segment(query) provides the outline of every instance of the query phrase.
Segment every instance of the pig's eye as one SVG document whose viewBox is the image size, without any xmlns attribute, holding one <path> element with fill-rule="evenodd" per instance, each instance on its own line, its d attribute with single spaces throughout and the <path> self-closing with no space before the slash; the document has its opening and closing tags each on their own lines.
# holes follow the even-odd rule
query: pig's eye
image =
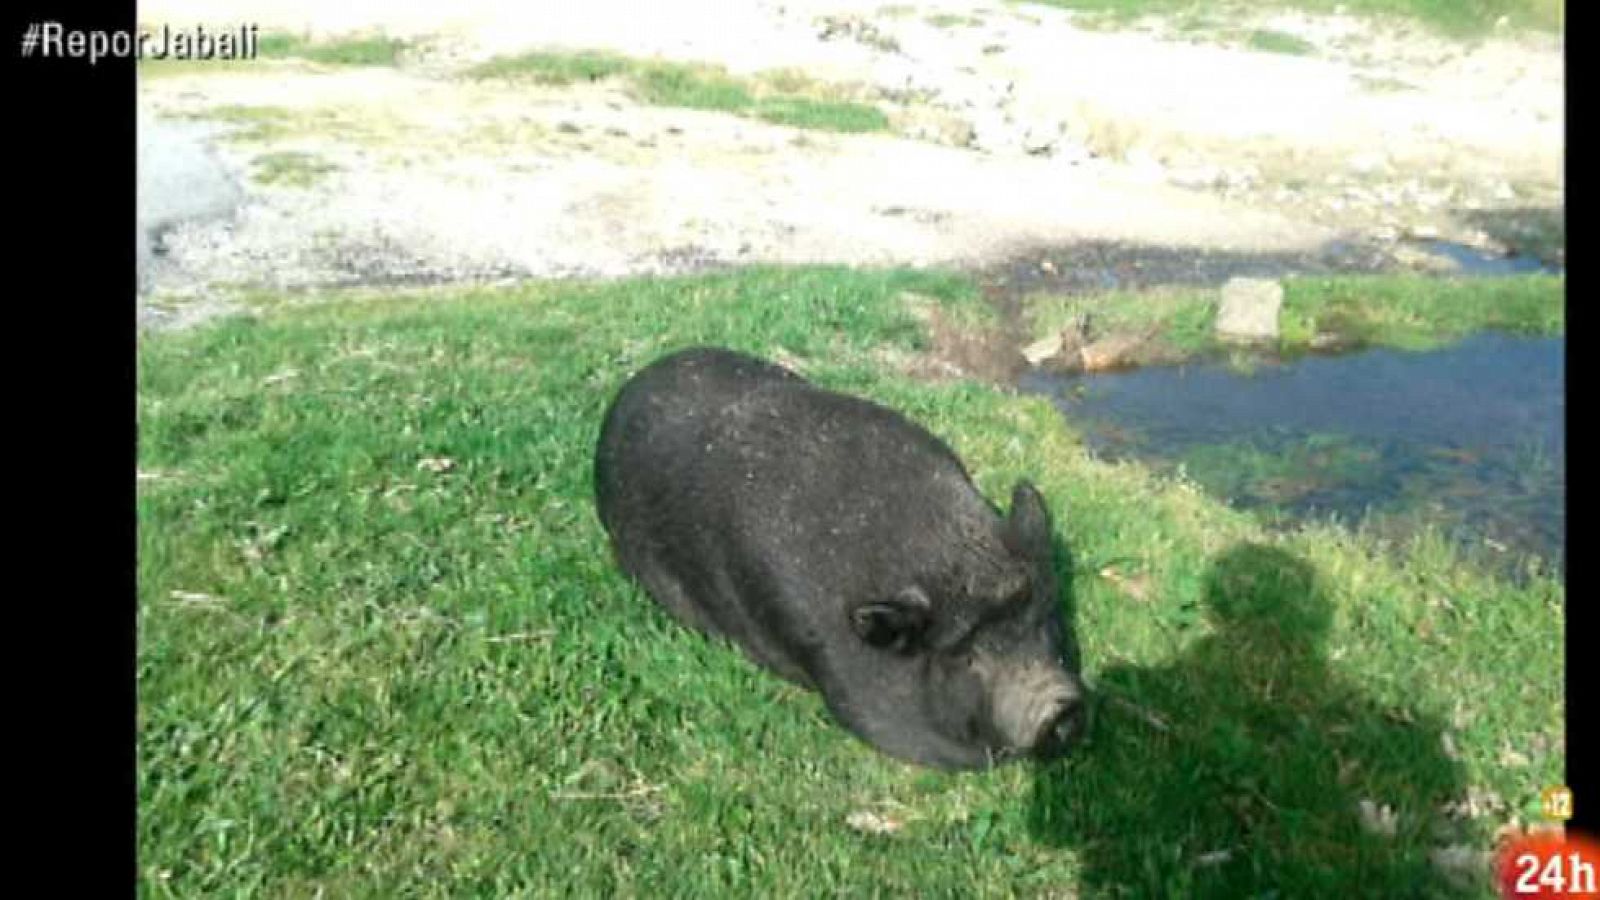
<svg viewBox="0 0 1600 900">
<path fill-rule="evenodd" d="M 854 631 L 864 642 L 873 647 L 907 653 L 916 646 L 929 622 L 931 605 L 921 590 L 909 588 L 888 599 L 860 604 L 851 611 L 851 623 Z"/>
</svg>

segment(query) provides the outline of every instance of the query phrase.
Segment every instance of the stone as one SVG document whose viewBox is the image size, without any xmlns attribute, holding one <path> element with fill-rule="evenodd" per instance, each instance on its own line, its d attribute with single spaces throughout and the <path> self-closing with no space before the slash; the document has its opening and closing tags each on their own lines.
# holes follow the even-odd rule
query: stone
<svg viewBox="0 0 1600 900">
<path fill-rule="evenodd" d="M 1058 332 L 1050 336 L 1029 345 L 1021 351 L 1030 366 L 1036 367 L 1060 354 L 1064 343 L 1062 334 Z"/>
<path fill-rule="evenodd" d="M 1129 367 L 1136 365 L 1135 353 L 1146 341 L 1147 335 L 1112 335 L 1081 347 L 1079 353 L 1082 370 L 1086 372 L 1098 372 Z"/>
<path fill-rule="evenodd" d="M 1215 332 L 1220 339 L 1227 342 L 1245 343 L 1275 341 L 1279 335 L 1279 318 L 1283 297 L 1283 287 L 1275 280 L 1237 277 L 1229 280 L 1222 289 L 1221 300 L 1215 323 Z"/>
<path fill-rule="evenodd" d="M 1459 269 L 1458 264 L 1444 256 L 1400 244 L 1393 249 L 1392 255 L 1397 263 L 1411 269 L 1441 273 L 1453 272 Z"/>
</svg>

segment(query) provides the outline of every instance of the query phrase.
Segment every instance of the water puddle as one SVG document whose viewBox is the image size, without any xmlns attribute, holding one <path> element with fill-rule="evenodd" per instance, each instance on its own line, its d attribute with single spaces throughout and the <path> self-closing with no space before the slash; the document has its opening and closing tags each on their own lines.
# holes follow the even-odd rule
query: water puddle
<svg viewBox="0 0 1600 900">
<path fill-rule="evenodd" d="M 1061 376 L 1031 371 L 1020 380 L 1022 390 L 1049 396 L 1101 457 L 1138 459 L 1168 472 L 1177 471 L 1235 504 L 1282 523 L 1327 515 L 1400 536 L 1428 523 L 1512 567 L 1527 553 L 1564 568 L 1565 482 L 1564 339 L 1484 334 L 1436 351 L 1373 350 L 1349 355 L 1264 363 L 1248 375 L 1215 362 L 1113 374 Z"/>
<path fill-rule="evenodd" d="M 1429 252 L 1448 259 L 1455 264 L 1459 274 L 1467 276 L 1503 276 L 1537 274 L 1560 274 L 1563 268 L 1548 263 L 1534 256 L 1523 254 L 1495 255 L 1467 245 L 1443 241 L 1430 241 L 1423 245 Z"/>
</svg>

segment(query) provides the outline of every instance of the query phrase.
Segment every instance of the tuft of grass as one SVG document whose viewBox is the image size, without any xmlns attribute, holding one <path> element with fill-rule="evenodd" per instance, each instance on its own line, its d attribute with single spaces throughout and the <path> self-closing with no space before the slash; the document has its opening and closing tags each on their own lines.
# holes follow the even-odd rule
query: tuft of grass
<svg viewBox="0 0 1600 900">
<path fill-rule="evenodd" d="M 1309 55 L 1315 53 L 1316 49 L 1315 45 L 1295 35 L 1271 29 L 1255 29 L 1249 35 L 1245 42 L 1250 48 L 1263 51 L 1293 55 Z"/>
<path fill-rule="evenodd" d="M 256 142 L 269 141 L 287 136 L 293 132 L 293 124 L 296 120 L 295 113 L 283 107 L 273 106 L 223 105 L 192 114 L 191 118 L 217 122 L 237 127 L 226 136 L 227 140 L 239 142 Z"/>
<path fill-rule="evenodd" d="M 1372 93 L 1395 93 L 1418 90 L 1416 86 L 1408 82 L 1398 79 L 1386 77 L 1374 77 L 1357 74 L 1355 79 L 1365 91 Z"/>
<path fill-rule="evenodd" d="M 222 139 L 236 143 L 268 143 L 307 137 L 381 146 L 405 132 L 405 122 L 389 114 L 378 111 L 333 106 L 297 108 L 268 105 L 247 105 L 231 104 L 202 109 L 183 114 L 184 118 L 221 123 L 232 127 Z"/>
<path fill-rule="evenodd" d="M 583 51 L 574 53 L 535 52 L 514 56 L 497 57 L 476 65 L 466 72 L 470 78 L 510 78 L 527 77 L 540 84 L 563 85 L 586 81 L 597 81 L 630 71 L 632 63 L 624 57 L 600 51 Z"/>
<path fill-rule="evenodd" d="M 1419 349 L 1435 347 L 1477 331 L 1494 330 L 1523 334 L 1560 335 L 1565 329 L 1565 276 L 1539 276 L 1442 280 L 1422 275 L 1387 275 L 1362 277 L 1304 278 L 1285 282 L 1284 306 L 1280 317 L 1283 350 L 1303 350 L 1317 333 L 1332 333 L 1352 343 Z"/>
<path fill-rule="evenodd" d="M 311 187 L 339 167 L 313 154 L 302 152 L 286 151 L 263 154 L 253 160 L 255 168 L 252 178 L 259 183 L 301 188 Z"/>
<path fill-rule="evenodd" d="M 716 67 L 673 62 L 651 62 L 637 65 L 629 75 L 635 95 L 642 101 L 656 105 L 706 110 L 742 113 L 754 108 L 755 102 L 749 86 Z"/>
<path fill-rule="evenodd" d="M 341 293 L 143 340 L 138 361 L 138 825 L 140 893 L 377 896 L 816 896 L 875 890 L 905 896 L 1108 895 L 1123 889 L 1145 896 L 1407 896 L 1446 890 L 1425 856 L 1437 844 L 1489 847 L 1498 824 L 1535 815 L 1541 787 L 1561 781 L 1563 587 L 1554 573 L 1514 585 L 1462 564 L 1448 544 L 1425 537 L 1392 545 L 1329 526 L 1277 536 L 1183 482 L 1090 456 L 1048 403 L 966 382 L 924 384 L 880 367 L 881 350 L 915 351 L 929 340 L 902 300 L 908 292 L 956 307 L 981 301 L 967 280 L 937 273 L 765 268 L 687 278 L 418 292 L 369 301 Z M 890 404 L 949 440 L 986 494 L 1002 503 L 1017 477 L 1033 478 L 1055 509 L 1064 597 L 1100 707 L 1088 742 L 1066 761 L 959 775 L 920 770 L 880 756 L 832 725 L 817 698 L 760 672 L 732 648 L 679 628 L 616 570 L 592 506 L 592 453 L 604 407 L 629 374 L 671 349 L 707 342 L 797 361 L 815 381 Z M 1362 800 L 1394 812 L 1393 836 L 1362 830 Z M 859 834 L 847 822 L 866 810 L 899 824 L 892 834 Z M 1437 810 L 1470 795 L 1477 811 L 1456 822 Z"/>
<path fill-rule="evenodd" d="M 1565 276 L 1445 279 L 1409 274 L 1294 278 L 1285 281 L 1279 347 L 1283 353 L 1300 353 L 1331 337 L 1341 346 L 1367 345 L 1417 349 L 1436 347 L 1476 331 L 1495 330 L 1526 334 L 1561 334 L 1565 327 Z M 1167 347 L 1189 357 L 1221 352 L 1212 330 L 1218 301 L 1216 290 L 1181 289 L 1086 296 L 1032 296 L 1023 301 L 1031 335 L 1040 339 L 1087 314 L 1097 335 L 1154 330 Z"/>
<path fill-rule="evenodd" d="M 321 41 L 315 41 L 289 33 L 277 32 L 260 36 L 257 53 L 264 58 L 298 58 L 328 65 L 361 66 L 396 66 L 403 53 L 412 46 L 410 42 L 382 35 L 353 36 Z"/>
<path fill-rule="evenodd" d="M 1024 308 L 1030 331 L 1037 339 L 1050 335 L 1075 321 L 1088 320 L 1091 338 L 1112 334 L 1143 333 L 1158 328 L 1158 337 L 1172 349 L 1186 355 L 1196 355 L 1213 349 L 1212 329 L 1217 302 L 1213 292 L 1183 289 L 1163 289 L 1146 292 L 1118 292 L 1090 295 L 1056 296 L 1039 294 L 1024 299 Z"/>
<path fill-rule="evenodd" d="M 638 101 L 655 105 L 724 112 L 807 129 L 852 133 L 888 131 L 889 120 L 877 107 L 844 99 L 800 73 L 781 69 L 750 80 L 735 78 L 719 67 L 677 62 L 636 60 L 603 52 L 586 51 L 573 53 L 542 52 L 493 59 L 467 70 L 470 78 L 529 78 L 538 83 L 556 85 L 615 78 L 623 80 Z"/>
<path fill-rule="evenodd" d="M 774 123 L 810 129 L 849 133 L 879 132 L 888 130 L 889 122 L 884 113 L 876 107 L 854 102 L 815 100 L 803 97 L 772 97 L 758 101 L 754 111 L 757 118 Z"/>
<path fill-rule="evenodd" d="M 925 20 L 928 24 L 938 28 L 981 27 L 984 23 L 982 19 L 972 16 L 947 13 L 938 13 L 928 16 Z"/>
</svg>

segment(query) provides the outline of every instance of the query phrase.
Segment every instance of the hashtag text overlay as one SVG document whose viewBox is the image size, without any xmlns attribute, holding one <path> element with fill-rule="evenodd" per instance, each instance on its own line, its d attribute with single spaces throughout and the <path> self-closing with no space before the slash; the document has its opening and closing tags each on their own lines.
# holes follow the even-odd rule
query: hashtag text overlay
<svg viewBox="0 0 1600 900">
<path fill-rule="evenodd" d="M 54 21 L 32 23 L 27 26 L 21 39 L 21 57 L 57 58 L 86 60 L 92 65 L 109 58 L 201 60 L 247 60 L 256 58 L 259 44 L 259 26 L 253 24 L 234 27 L 209 29 L 198 25 L 186 29 L 167 26 L 129 30 L 73 29 Z"/>
</svg>

